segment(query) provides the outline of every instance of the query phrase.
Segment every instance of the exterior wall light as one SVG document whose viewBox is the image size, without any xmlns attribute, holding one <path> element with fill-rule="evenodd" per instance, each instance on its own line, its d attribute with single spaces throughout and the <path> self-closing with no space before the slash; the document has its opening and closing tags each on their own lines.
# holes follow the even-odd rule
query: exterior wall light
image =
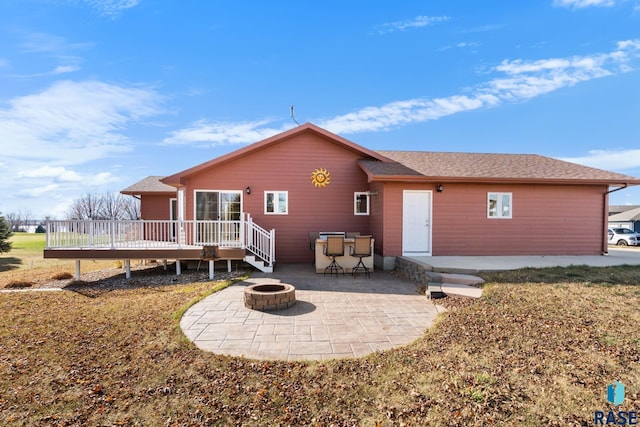
<svg viewBox="0 0 640 427">
<path fill-rule="evenodd" d="M 246 194 L 249 194 L 247 195 L 251 194 L 251 187 L 249 186 L 247 186 L 245 190 Z"/>
<path fill-rule="evenodd" d="M 436 187 L 437 191 L 438 192 L 443 192 L 444 187 L 443 186 L 442 184 L 438 184 L 437 189 Z"/>
</svg>

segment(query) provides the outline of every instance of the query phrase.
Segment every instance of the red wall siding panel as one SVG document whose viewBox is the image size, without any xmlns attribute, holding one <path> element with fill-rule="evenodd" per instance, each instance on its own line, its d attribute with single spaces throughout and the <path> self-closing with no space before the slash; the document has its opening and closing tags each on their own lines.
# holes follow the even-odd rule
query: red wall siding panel
<svg viewBox="0 0 640 427">
<path fill-rule="evenodd" d="M 366 176 L 357 165 L 360 155 L 315 134 L 302 134 L 259 151 L 255 151 L 244 157 L 189 178 L 186 187 L 186 219 L 192 219 L 194 215 L 194 190 L 242 190 L 242 210 L 251 214 L 255 223 L 267 229 L 276 229 L 276 259 L 281 262 L 311 262 L 314 254 L 309 249 L 308 232 L 313 231 L 337 231 L 369 233 L 369 216 L 354 216 L 353 198 L 356 191 L 365 191 L 369 190 Z M 264 191 L 288 191 L 289 203 L 289 215 L 264 215 Z M 311 181 L 313 171 L 319 168 L 327 169 L 331 177 L 329 185 L 324 188 L 316 188 Z M 247 195 L 244 190 L 247 186 L 251 186 L 251 194 Z"/>
<path fill-rule="evenodd" d="M 175 198 L 177 196 L 151 195 L 141 195 L 141 219 L 148 220 L 170 220 L 170 199 L 171 197 Z"/>
<path fill-rule="evenodd" d="M 599 254 L 602 250 L 604 186 L 514 185 L 478 185 L 446 184 L 443 193 L 434 193 L 433 210 L 433 255 L 572 255 Z M 487 218 L 487 192 L 511 192 L 513 196 L 512 219 Z"/>
<path fill-rule="evenodd" d="M 382 228 L 376 223 L 375 232 L 383 236 L 382 256 L 396 256 L 402 254 L 402 198 L 404 189 L 432 190 L 432 252 L 433 256 L 459 255 L 575 255 L 601 254 L 604 230 L 603 219 L 606 186 L 515 185 L 445 184 L 443 192 L 438 193 L 433 185 L 386 183 L 380 192 L 385 213 Z M 512 192 L 513 210 L 511 219 L 487 218 L 487 192 Z"/>
</svg>

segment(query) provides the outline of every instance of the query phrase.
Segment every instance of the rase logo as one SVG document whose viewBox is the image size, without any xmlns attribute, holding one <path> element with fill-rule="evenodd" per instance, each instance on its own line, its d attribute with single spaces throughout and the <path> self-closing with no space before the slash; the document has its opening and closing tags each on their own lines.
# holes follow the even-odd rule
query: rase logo
<svg viewBox="0 0 640 427">
<path fill-rule="evenodd" d="M 616 406 L 620 405 L 624 401 L 625 393 L 625 386 L 617 380 L 616 383 L 608 385 L 607 390 L 607 398 L 608 402 Z"/>
<path fill-rule="evenodd" d="M 601 411 L 594 411 L 594 425 L 630 425 L 628 426 L 638 425 L 638 411 L 617 411 L 611 410 L 607 412 Z M 614 384 L 607 385 L 607 401 L 611 404 L 617 406 L 621 405 L 623 403 L 625 396 L 625 386 L 617 380 Z"/>
</svg>

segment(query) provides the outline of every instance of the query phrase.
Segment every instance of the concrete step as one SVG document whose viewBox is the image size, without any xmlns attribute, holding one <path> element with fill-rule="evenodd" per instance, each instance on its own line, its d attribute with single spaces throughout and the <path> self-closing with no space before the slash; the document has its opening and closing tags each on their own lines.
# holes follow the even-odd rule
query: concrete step
<svg viewBox="0 0 640 427">
<path fill-rule="evenodd" d="M 439 296 L 443 293 L 446 295 L 454 295 L 475 298 L 480 298 L 482 295 L 482 289 L 476 285 L 484 284 L 484 280 L 478 277 L 464 274 L 446 273 L 440 273 L 430 272 L 429 276 L 432 281 L 428 282 L 427 296 Z"/>
<path fill-rule="evenodd" d="M 452 284 L 475 285 L 479 285 L 484 283 L 484 280 L 481 278 L 476 276 L 465 274 L 441 273 L 444 282 Z"/>
<path fill-rule="evenodd" d="M 452 295 L 469 297 L 474 298 L 480 298 L 482 295 L 482 289 L 478 287 L 463 284 L 449 283 L 442 283 L 441 286 L 442 291 L 447 295 Z"/>
<path fill-rule="evenodd" d="M 429 298 L 441 298 L 448 295 L 455 296 L 460 296 L 474 298 L 480 298 L 482 295 L 482 289 L 478 287 L 462 284 L 448 283 L 430 282 L 427 284 L 426 295 Z"/>
</svg>

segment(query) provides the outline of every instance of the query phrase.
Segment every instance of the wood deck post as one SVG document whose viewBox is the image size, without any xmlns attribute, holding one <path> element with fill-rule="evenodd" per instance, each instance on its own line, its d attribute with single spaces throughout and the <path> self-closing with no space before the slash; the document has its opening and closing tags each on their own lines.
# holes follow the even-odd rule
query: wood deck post
<svg viewBox="0 0 640 427">
<path fill-rule="evenodd" d="M 212 280 L 214 279 L 215 265 L 215 261 L 213 260 L 209 260 L 209 279 Z"/>
<path fill-rule="evenodd" d="M 80 264 L 80 260 L 78 258 L 75 263 L 75 280 L 80 280 L 81 272 Z"/>
<path fill-rule="evenodd" d="M 130 259 L 126 259 L 125 262 L 125 275 L 126 279 L 130 279 L 131 277 Z"/>
</svg>

